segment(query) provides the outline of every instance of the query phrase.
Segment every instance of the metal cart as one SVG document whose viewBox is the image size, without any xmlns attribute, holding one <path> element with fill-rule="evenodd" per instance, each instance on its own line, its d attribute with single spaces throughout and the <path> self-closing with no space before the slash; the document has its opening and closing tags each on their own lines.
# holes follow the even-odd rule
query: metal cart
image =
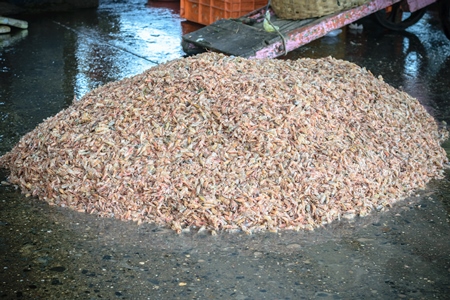
<svg viewBox="0 0 450 300">
<path fill-rule="evenodd" d="M 419 21 L 425 13 L 427 7 L 437 1 L 437 0 L 373 0 L 367 3 L 357 7 L 322 17 L 302 20 L 289 20 L 278 18 L 268 6 L 263 7 L 237 19 L 222 19 L 198 30 L 184 35 L 182 39 L 183 50 L 189 55 L 207 51 L 215 51 L 230 55 L 252 58 L 274 58 L 285 54 L 346 25 L 353 23 L 360 19 L 369 15 L 374 14 L 377 20 L 382 26 L 394 30 L 403 30 Z M 450 0 L 438 0 L 440 5 L 440 16 L 445 34 L 450 40 Z M 263 23 L 267 9 L 271 12 L 271 23 L 279 28 L 277 32 L 267 32 L 263 27 Z"/>
</svg>

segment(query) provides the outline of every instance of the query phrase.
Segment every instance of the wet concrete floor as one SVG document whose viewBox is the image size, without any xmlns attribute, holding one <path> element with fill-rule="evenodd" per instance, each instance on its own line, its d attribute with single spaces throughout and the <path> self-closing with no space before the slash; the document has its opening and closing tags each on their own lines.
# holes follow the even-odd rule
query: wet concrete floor
<svg viewBox="0 0 450 300">
<path fill-rule="evenodd" d="M 185 232 L 179 235 L 168 229 L 147 224 L 141 225 L 96 217 L 48 205 L 32 198 L 26 198 L 11 186 L 0 185 L 0 299 L 332 299 L 448 299 L 450 292 L 450 171 L 445 179 L 432 181 L 428 187 L 385 211 L 375 212 L 368 217 L 336 222 L 324 228 L 310 232 L 257 233 L 252 235 L 220 233 L 216 237 L 204 232 Z M 150 3 L 134 0 L 104 0 L 97 10 L 86 10 L 70 13 L 18 16 L 29 21 L 29 31 L 14 31 L 10 36 L 0 36 L 0 155 L 5 153 L 25 134 L 46 118 L 53 115 L 97 86 L 139 73 L 162 62 L 183 56 L 181 36 L 197 27 L 181 21 L 178 12 L 178 5 L 173 3 Z M 432 9 L 421 21 L 404 32 L 393 32 L 383 29 L 369 17 L 359 21 L 365 29 L 355 32 L 346 28 L 339 36 L 322 38 L 288 54 L 286 58 L 331 56 L 352 61 L 383 77 L 385 81 L 419 99 L 439 121 L 450 122 L 450 43 L 442 33 L 436 11 Z M 0 180 L 6 180 L 7 172 L 2 170 Z"/>
</svg>

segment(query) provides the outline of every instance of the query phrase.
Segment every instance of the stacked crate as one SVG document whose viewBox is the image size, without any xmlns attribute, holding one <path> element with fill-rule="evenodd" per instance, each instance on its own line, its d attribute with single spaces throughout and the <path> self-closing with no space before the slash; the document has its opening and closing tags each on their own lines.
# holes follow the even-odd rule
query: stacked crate
<svg viewBox="0 0 450 300">
<path fill-rule="evenodd" d="M 209 25 L 220 19 L 238 18 L 268 4 L 268 0 L 180 0 L 180 16 L 186 20 L 198 23 L 204 25 Z"/>
</svg>

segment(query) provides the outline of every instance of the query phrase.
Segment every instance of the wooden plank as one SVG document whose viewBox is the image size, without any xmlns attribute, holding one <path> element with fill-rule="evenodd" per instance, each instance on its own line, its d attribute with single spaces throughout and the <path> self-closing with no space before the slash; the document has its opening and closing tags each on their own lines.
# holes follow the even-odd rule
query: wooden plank
<svg viewBox="0 0 450 300">
<path fill-rule="evenodd" d="M 183 40 L 196 46 L 230 55 L 245 57 L 254 56 L 256 52 L 266 47 L 274 42 L 283 40 L 276 32 L 266 32 L 263 28 L 262 19 L 257 23 L 250 25 L 245 24 L 238 19 L 221 19 L 208 26 L 202 28 L 196 31 L 183 36 Z M 297 27 L 314 20 L 284 20 L 274 17 L 272 21 L 275 25 L 280 27 L 280 31 L 284 34 Z"/>
<path fill-rule="evenodd" d="M 208 26 L 186 35 L 182 37 L 186 41 L 207 49 L 224 53 L 229 55 L 242 56 L 248 55 L 248 54 L 260 49 L 265 40 L 271 40 L 278 35 L 275 33 L 269 33 L 261 29 L 246 25 L 241 22 L 229 19 L 221 19 Z"/>
</svg>

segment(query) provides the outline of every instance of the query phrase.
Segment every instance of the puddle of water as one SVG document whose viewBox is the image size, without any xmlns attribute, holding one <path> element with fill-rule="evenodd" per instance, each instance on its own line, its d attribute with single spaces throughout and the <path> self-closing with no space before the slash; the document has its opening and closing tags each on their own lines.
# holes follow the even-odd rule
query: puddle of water
<svg viewBox="0 0 450 300">
<path fill-rule="evenodd" d="M 0 298 L 47 299 L 397 299 L 445 299 L 450 292 L 450 240 L 449 236 L 450 192 L 450 173 L 444 179 L 430 183 L 429 188 L 398 204 L 389 211 L 376 213 L 365 218 L 338 222 L 312 232 L 257 233 L 252 235 L 221 233 L 215 237 L 206 232 L 184 232 L 180 236 L 168 229 L 148 224 L 140 225 L 97 217 L 47 205 L 35 199 L 26 198 L 10 186 L 0 186 Z M 0 50 L 0 154 L 6 153 L 26 132 L 31 130 L 43 119 L 55 114 L 88 91 L 100 85 L 134 75 L 161 62 L 182 56 L 181 35 L 197 27 L 180 19 L 176 5 L 151 2 L 110 0 L 102 2 L 98 10 L 84 10 L 76 13 L 50 14 L 43 17 L 29 17 L 30 30 Z M 364 30 L 354 34 L 347 30 L 333 39 L 322 38 L 289 54 L 287 58 L 332 56 L 352 61 L 384 77 L 387 82 L 408 92 L 430 107 L 439 120 L 450 121 L 450 45 L 441 32 L 432 14 L 428 14 L 420 23 L 403 33 L 392 33 L 376 26 L 370 18 L 363 20 Z M 0 173 L 0 180 L 6 179 L 7 173 Z"/>
</svg>

